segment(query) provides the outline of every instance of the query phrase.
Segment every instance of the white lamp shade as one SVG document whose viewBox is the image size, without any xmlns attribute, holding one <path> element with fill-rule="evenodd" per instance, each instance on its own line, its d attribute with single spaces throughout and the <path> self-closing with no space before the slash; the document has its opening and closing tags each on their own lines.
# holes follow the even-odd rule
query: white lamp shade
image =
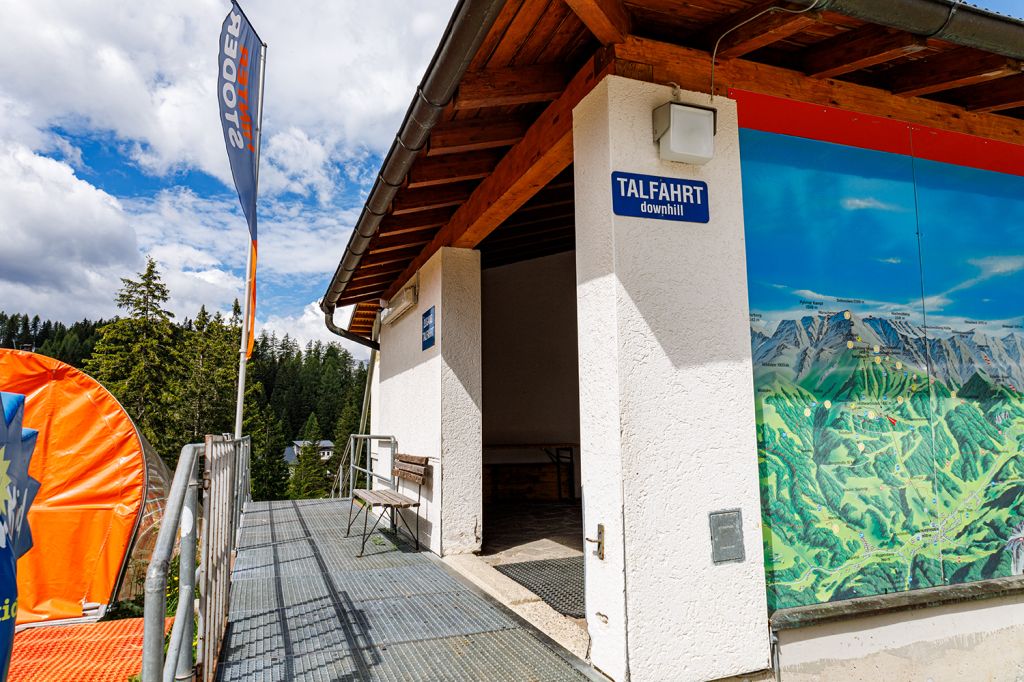
<svg viewBox="0 0 1024 682">
<path fill-rule="evenodd" d="M 680 103 L 670 102 L 654 110 L 653 118 L 655 137 L 660 146 L 660 159 L 698 165 L 703 165 L 712 159 L 714 154 L 715 118 L 715 110 L 690 106 Z"/>
</svg>

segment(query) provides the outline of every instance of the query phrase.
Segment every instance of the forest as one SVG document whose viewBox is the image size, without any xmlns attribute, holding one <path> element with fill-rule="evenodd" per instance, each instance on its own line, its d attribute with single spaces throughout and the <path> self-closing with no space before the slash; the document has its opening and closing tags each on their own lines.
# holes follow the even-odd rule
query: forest
<svg viewBox="0 0 1024 682">
<path fill-rule="evenodd" d="M 200 441 L 206 434 L 234 432 L 241 317 L 237 300 L 229 316 L 201 307 L 193 316 L 178 321 L 167 306 L 170 294 L 153 259 L 148 259 L 145 270 L 132 278 L 124 278 L 115 302 L 121 314 L 109 320 L 81 320 L 70 325 L 17 311 L 0 311 L 0 345 L 49 355 L 82 370 L 104 385 L 121 403 L 152 445 L 172 470 L 182 445 Z M 348 434 L 358 430 L 367 367 L 337 343 L 310 342 L 303 346 L 287 334 L 280 337 L 264 332 L 257 337 L 247 366 L 243 432 L 252 437 L 252 498 L 262 500 L 323 497 L 329 493 Z M 323 438 L 339 444 L 332 461 L 321 462 L 315 443 Z M 312 441 L 312 446 L 301 448 L 293 466 L 284 461 L 284 448 L 295 440 Z"/>
</svg>

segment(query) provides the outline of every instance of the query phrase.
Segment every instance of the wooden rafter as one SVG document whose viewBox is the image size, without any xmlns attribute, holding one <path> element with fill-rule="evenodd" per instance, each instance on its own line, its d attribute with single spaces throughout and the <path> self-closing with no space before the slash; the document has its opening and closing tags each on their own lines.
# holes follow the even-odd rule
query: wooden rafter
<svg viewBox="0 0 1024 682">
<path fill-rule="evenodd" d="M 891 68 L 884 75 L 884 86 L 895 94 L 906 96 L 921 96 L 981 83 L 1021 73 L 1022 62 L 999 55 L 966 48 L 960 48 L 945 52 L 937 56 L 919 60 Z"/>
<path fill-rule="evenodd" d="M 549 102 L 557 98 L 565 87 L 566 79 L 560 68 L 549 65 L 536 65 L 537 66 L 495 68 L 466 73 L 461 81 L 454 102 L 454 109 L 459 110 L 509 106 L 541 102 Z"/>
<path fill-rule="evenodd" d="M 736 58 L 790 37 L 807 29 L 820 19 L 820 12 L 794 12 L 781 9 L 777 0 L 765 0 L 745 10 L 740 11 L 730 16 L 725 20 L 708 28 L 705 33 L 704 46 L 710 51 L 718 44 L 717 57 L 724 59 Z"/>
<path fill-rule="evenodd" d="M 491 175 L 480 184 L 469 199 L 459 207 L 452 219 L 408 266 L 387 291 L 392 296 L 436 251 L 445 246 L 473 248 L 572 162 L 572 110 L 603 77 L 616 71 L 618 62 L 603 51 L 587 61 L 558 98 L 542 112 L 521 141 L 508 152 Z"/>
<path fill-rule="evenodd" d="M 372 243 L 369 253 L 380 253 L 425 244 L 429 242 L 437 228 L 428 228 L 418 232 L 387 236 L 382 237 L 378 236 Z"/>
<path fill-rule="evenodd" d="M 380 276 L 387 276 L 392 277 L 400 273 L 405 267 L 398 264 L 391 264 L 372 267 L 361 268 L 355 273 L 350 281 L 350 286 L 357 282 L 359 282 Z"/>
<path fill-rule="evenodd" d="M 1024 107 L 1024 75 L 1010 76 L 994 82 L 967 87 L 950 94 L 958 102 L 962 102 L 966 109 L 973 112 L 982 113 L 995 112 Z"/>
<path fill-rule="evenodd" d="M 385 287 L 390 284 L 390 280 L 393 275 L 387 274 L 385 275 L 379 275 L 362 279 L 351 282 L 346 288 L 346 295 L 360 291 L 365 291 L 377 287 Z"/>
<path fill-rule="evenodd" d="M 511 146 L 521 140 L 528 127 L 525 122 L 507 117 L 499 118 L 481 118 L 440 122 L 431 132 L 427 153 L 427 157 L 506 147 Z"/>
<path fill-rule="evenodd" d="M 961 106 L 920 98 L 902 97 L 881 89 L 838 80 L 809 79 L 801 72 L 738 59 L 719 64 L 716 79 L 716 94 L 727 95 L 729 88 L 733 88 L 887 117 L 916 124 L 1024 145 L 1024 120 L 967 111 Z M 614 48 L 615 56 L 633 61 L 645 61 L 652 66 L 654 82 L 675 82 L 685 89 L 707 92 L 709 87 L 710 56 L 702 51 L 647 39 L 632 37 Z"/>
<path fill-rule="evenodd" d="M 400 215 L 388 215 L 383 218 L 378 231 L 378 235 L 396 235 L 410 232 L 414 232 L 429 228 L 439 228 L 448 222 L 455 210 L 452 206 L 439 208 Z"/>
<path fill-rule="evenodd" d="M 565 2 L 601 43 L 607 45 L 622 42 L 630 33 L 631 20 L 628 12 L 621 0 L 565 0 Z"/>
<path fill-rule="evenodd" d="M 818 44 L 806 51 L 802 59 L 803 70 L 809 75 L 816 78 L 831 78 L 887 62 L 906 55 L 921 51 L 927 48 L 927 40 L 919 36 L 874 25 L 868 25 L 861 28 L 852 30 Z"/>
<path fill-rule="evenodd" d="M 420 247 L 408 247 L 410 248 L 401 249 L 379 253 L 370 253 L 363 257 L 361 261 L 361 265 L 365 264 L 367 266 L 392 264 L 405 262 L 413 258 L 418 254 Z"/>
<path fill-rule="evenodd" d="M 490 174 L 500 159 L 502 155 L 493 149 L 456 155 L 445 155 L 438 157 L 425 156 L 418 158 L 407 175 L 407 187 L 411 188 L 426 187 L 480 179 Z"/>
<path fill-rule="evenodd" d="M 395 198 L 392 208 L 392 215 L 398 215 L 460 205 L 470 196 L 473 190 L 473 183 L 464 182 L 436 187 L 428 187 L 403 191 Z"/>
</svg>

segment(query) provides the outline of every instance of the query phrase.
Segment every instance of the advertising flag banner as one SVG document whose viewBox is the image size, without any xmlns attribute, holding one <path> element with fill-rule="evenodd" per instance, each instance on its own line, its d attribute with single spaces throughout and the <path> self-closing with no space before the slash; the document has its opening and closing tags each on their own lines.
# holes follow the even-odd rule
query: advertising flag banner
<svg viewBox="0 0 1024 682">
<path fill-rule="evenodd" d="M 248 332 L 248 347 L 250 354 L 252 349 L 255 307 L 255 279 L 257 240 L 257 201 L 263 85 L 263 69 L 266 46 L 260 39 L 237 3 L 233 1 L 231 9 L 224 21 L 219 41 L 218 78 L 217 88 L 221 122 L 232 175 L 251 237 L 248 278 L 249 288 L 246 303 L 246 317 Z"/>
</svg>

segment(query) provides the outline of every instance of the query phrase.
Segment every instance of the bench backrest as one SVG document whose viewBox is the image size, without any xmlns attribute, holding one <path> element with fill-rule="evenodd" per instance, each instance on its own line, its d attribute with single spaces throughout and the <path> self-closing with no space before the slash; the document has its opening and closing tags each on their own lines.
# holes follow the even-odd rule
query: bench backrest
<svg viewBox="0 0 1024 682">
<path fill-rule="evenodd" d="M 393 475 L 416 485 L 422 485 L 427 477 L 428 464 L 429 459 L 426 457 L 404 454 L 396 454 L 394 458 L 393 469 Z"/>
</svg>

